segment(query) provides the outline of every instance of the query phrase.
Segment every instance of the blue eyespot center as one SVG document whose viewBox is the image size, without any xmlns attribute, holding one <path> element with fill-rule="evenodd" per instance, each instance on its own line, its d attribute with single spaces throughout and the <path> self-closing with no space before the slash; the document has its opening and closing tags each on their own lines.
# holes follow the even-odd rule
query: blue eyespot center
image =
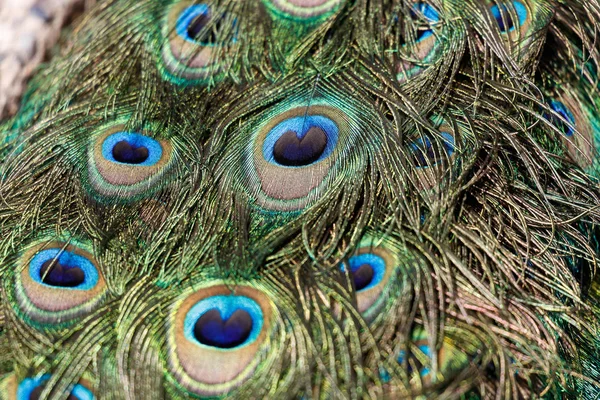
<svg viewBox="0 0 600 400">
<path fill-rule="evenodd" d="M 148 149 L 144 146 L 135 146 L 124 140 L 117 143 L 113 148 L 112 152 L 113 158 L 119 162 L 130 164 L 140 164 L 147 160 L 149 153 Z"/>
<path fill-rule="evenodd" d="M 221 25 L 224 20 L 224 15 L 218 16 L 214 16 L 208 4 L 201 3 L 186 8 L 179 16 L 176 23 L 176 33 L 185 40 L 192 43 L 204 46 L 214 46 L 219 42 L 218 33 L 222 30 Z M 214 23 L 212 27 L 207 29 L 210 22 Z M 235 27 L 235 19 L 233 23 Z"/>
<path fill-rule="evenodd" d="M 117 132 L 108 136 L 104 141 L 102 145 L 102 154 L 105 159 L 111 162 L 122 164 L 138 166 L 151 166 L 157 164 L 161 159 L 163 150 L 161 145 L 157 140 L 141 134 L 133 132 Z"/>
<path fill-rule="evenodd" d="M 42 264 L 40 271 L 40 278 L 46 285 L 61 287 L 75 287 L 81 285 L 85 279 L 85 274 L 83 270 L 76 265 L 63 265 L 57 260 L 48 260 Z"/>
<path fill-rule="evenodd" d="M 570 126 L 574 126 L 576 121 L 572 113 L 565 104 L 561 102 L 556 100 L 552 100 L 549 105 L 552 110 L 559 114 L 560 118 L 555 115 L 550 115 L 544 114 L 545 118 L 550 121 L 560 130 L 568 137 L 574 136 L 574 129 Z"/>
<path fill-rule="evenodd" d="M 348 261 L 350 275 L 353 281 L 356 292 L 359 292 L 373 288 L 383 280 L 386 271 L 385 260 L 380 256 L 370 253 L 364 253 L 358 255 L 352 256 Z M 342 264 L 340 268 L 342 272 L 346 272 L 346 265 Z"/>
<path fill-rule="evenodd" d="M 16 397 L 19 400 L 39 400 L 42 392 L 44 389 L 44 384 L 52 377 L 48 374 L 46 374 L 37 378 L 26 378 L 18 385 Z M 85 387 L 77 383 L 72 389 L 66 400 L 93 400 L 96 398 L 91 391 Z"/>
<path fill-rule="evenodd" d="M 83 256 L 60 249 L 55 248 L 41 251 L 34 256 L 31 261 L 29 270 L 30 276 L 34 281 L 45 286 L 77 290 L 90 290 L 97 284 L 99 277 L 97 269 L 92 262 Z"/>
<path fill-rule="evenodd" d="M 512 7 L 502 4 L 492 6 L 490 10 L 497 23 L 499 28 L 502 33 L 510 32 L 519 27 L 523 26 L 527 22 L 528 12 L 526 6 L 522 3 L 518 1 L 512 1 Z M 514 14 L 518 17 L 518 22 L 516 25 L 513 19 Z"/>
<path fill-rule="evenodd" d="M 295 117 L 284 120 L 278 124 L 267 134 L 263 146 L 263 155 L 266 160 L 276 165 L 287 167 L 303 167 L 323 160 L 333 152 L 337 143 L 339 131 L 337 124 L 332 120 L 324 116 L 318 115 L 311 115 L 304 117 Z"/>
<path fill-rule="evenodd" d="M 186 315 L 184 323 L 184 334 L 188 339 L 200 345 L 225 350 L 236 349 L 254 342 L 258 338 L 264 323 L 263 313 L 259 305 L 253 300 L 244 296 L 225 296 L 221 295 L 204 299 L 195 304 Z"/>
<path fill-rule="evenodd" d="M 351 273 L 354 283 L 356 291 L 361 291 L 371 283 L 373 279 L 375 273 L 372 266 L 368 264 L 363 264 L 356 269 L 357 270 L 352 270 Z"/>
<path fill-rule="evenodd" d="M 247 311 L 240 309 L 236 310 L 229 318 L 224 319 L 217 308 L 209 310 L 200 317 L 196 323 L 194 329 L 194 335 L 197 340 L 204 345 L 227 349 L 239 346 L 245 342 L 250 335 L 253 326 L 253 322 L 250 315 Z"/>
<path fill-rule="evenodd" d="M 290 130 L 283 134 L 276 142 L 273 151 L 273 155 L 277 163 L 286 166 L 299 166 L 308 165 L 318 160 L 325 150 L 327 143 L 327 135 L 320 127 L 311 127 L 303 137 L 299 138 L 296 132 Z"/>
<path fill-rule="evenodd" d="M 426 26 L 420 26 L 417 31 L 416 38 L 417 42 L 424 40 L 433 35 L 433 31 L 431 28 L 431 26 L 440 21 L 440 16 L 437 10 L 433 7 L 431 5 L 420 2 L 413 5 L 413 10 L 411 10 L 411 17 L 416 20 L 420 15 L 426 20 L 427 24 Z"/>
<path fill-rule="evenodd" d="M 412 152 L 414 165 L 418 168 L 424 168 L 436 165 L 439 161 L 440 156 L 438 146 L 434 146 L 433 142 L 427 137 L 417 139 L 417 140 L 409 145 Z M 445 151 L 447 158 L 453 155 L 455 151 L 455 144 L 453 135 L 446 132 L 440 132 L 442 149 Z"/>
<path fill-rule="evenodd" d="M 432 352 L 430 346 L 425 344 L 422 344 L 416 347 L 429 359 L 432 359 Z M 420 367 L 419 369 L 421 377 L 426 377 L 430 372 L 430 368 L 424 365 L 417 359 L 415 359 L 417 366 Z M 397 357 L 397 361 L 400 365 L 405 362 L 406 354 L 405 350 L 401 350 Z M 412 368 L 410 364 L 408 366 L 408 372 L 412 374 Z"/>
</svg>

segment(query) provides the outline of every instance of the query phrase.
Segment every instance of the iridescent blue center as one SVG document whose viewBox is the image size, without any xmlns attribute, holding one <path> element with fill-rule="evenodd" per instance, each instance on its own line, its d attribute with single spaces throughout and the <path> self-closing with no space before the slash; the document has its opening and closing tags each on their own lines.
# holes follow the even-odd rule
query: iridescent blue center
<svg viewBox="0 0 600 400">
<path fill-rule="evenodd" d="M 432 354 L 430 346 L 426 345 L 427 344 L 423 344 L 418 346 L 418 348 L 428 359 L 432 359 Z M 405 362 L 406 353 L 403 349 L 402 351 L 400 351 L 397 358 L 397 363 L 401 364 Z M 420 371 L 421 378 L 422 377 L 424 377 L 430 373 L 430 371 L 429 367 L 425 366 L 423 366 Z M 412 369 L 409 364 L 409 373 L 411 373 Z"/>
<path fill-rule="evenodd" d="M 102 156 L 107 160 L 114 163 L 136 166 L 152 166 L 156 164 L 160 161 L 163 152 L 161 144 L 157 140 L 141 134 L 133 132 L 117 132 L 108 136 L 102 144 Z"/>
<path fill-rule="evenodd" d="M 22 381 L 17 388 L 16 399 L 19 400 L 38 400 L 43 388 L 43 384 L 50 379 L 51 375 L 45 374 L 40 377 L 34 378 L 27 378 Z M 67 399 L 68 400 L 94 400 L 95 398 L 91 391 L 85 387 L 77 383 L 72 389 Z"/>
<path fill-rule="evenodd" d="M 96 286 L 99 278 L 98 272 L 93 263 L 89 261 L 86 257 L 57 248 L 41 250 L 31 260 L 29 266 L 29 274 L 32 280 L 42 285 L 55 288 L 59 287 L 66 290 L 89 290 Z"/>
<path fill-rule="evenodd" d="M 244 343 L 249 336 L 252 329 L 253 323 L 251 316 L 247 311 L 240 309 L 236 310 L 229 318 L 224 318 L 221 314 L 220 310 L 213 308 L 204 313 L 197 321 L 194 328 L 194 337 L 201 343 L 210 346 L 222 348 L 231 348 L 236 347 Z"/>
<path fill-rule="evenodd" d="M 214 46 L 218 45 L 219 39 L 216 34 L 223 29 L 218 25 L 224 20 L 224 15 L 218 15 L 211 28 L 207 29 L 207 26 L 213 17 L 210 6 L 204 3 L 194 5 L 190 6 L 183 10 L 179 16 L 176 23 L 175 29 L 178 35 L 186 41 L 203 46 Z M 235 31 L 237 19 L 233 19 L 231 23 Z M 237 32 L 234 32 L 234 36 L 232 42 L 236 41 Z"/>
<path fill-rule="evenodd" d="M 356 292 L 359 292 L 370 289 L 378 285 L 384 278 L 386 270 L 385 260 L 380 256 L 370 253 L 365 253 L 350 257 L 348 264 L 350 268 L 350 274 L 353 280 Z M 346 264 L 342 264 L 339 269 L 343 272 L 346 272 Z"/>
<path fill-rule="evenodd" d="M 329 118 L 321 115 L 306 115 L 287 119 L 281 122 L 269 131 L 263 144 L 263 157 L 269 162 L 278 166 L 291 167 L 302 167 L 322 161 L 334 151 L 338 140 L 339 130 L 337 124 Z"/>
<path fill-rule="evenodd" d="M 211 44 L 198 37 L 210 19 L 210 7 L 206 4 L 202 3 L 187 7 L 179 16 L 176 23 L 176 31 L 178 35 L 187 41 L 192 43 L 206 45 Z"/>
<path fill-rule="evenodd" d="M 553 115 L 549 115 L 545 114 L 546 119 L 550 121 L 567 136 L 569 137 L 573 136 L 574 132 L 573 126 L 575 126 L 575 119 L 571 111 L 560 101 L 552 100 L 549 105 L 551 109 L 557 113 L 560 117 Z"/>
<path fill-rule="evenodd" d="M 263 313 L 259 305 L 253 300 L 244 296 L 226 296 L 220 295 L 204 299 L 195 304 L 188 312 L 184 321 L 184 334 L 187 339 L 200 345 L 225 350 L 233 350 L 252 343 L 258 338 L 264 323 Z"/>
<path fill-rule="evenodd" d="M 419 2 L 414 4 L 413 9 L 411 12 L 411 16 L 414 20 L 419 16 L 421 16 L 427 20 L 428 27 L 420 27 L 417 32 L 416 38 L 418 42 L 424 40 L 433 35 L 433 31 L 430 27 L 441 20 L 438 11 L 434 8 L 431 5 Z"/>
<path fill-rule="evenodd" d="M 415 166 L 419 168 L 424 168 L 436 165 L 438 163 L 439 151 L 436 145 L 435 147 L 429 138 L 425 137 L 426 138 L 420 138 L 410 144 L 410 148 L 413 154 Z M 441 132 L 441 143 L 445 152 L 447 157 L 453 156 L 455 149 L 454 137 L 449 133 L 445 132 Z"/>
<path fill-rule="evenodd" d="M 490 10 L 497 23 L 500 30 L 502 33 L 513 31 L 517 27 L 523 26 L 527 22 L 528 12 L 526 6 L 522 3 L 518 1 L 512 1 L 512 7 L 503 4 L 491 6 Z M 516 27 L 511 15 L 516 15 L 518 18 L 518 24 Z"/>
</svg>

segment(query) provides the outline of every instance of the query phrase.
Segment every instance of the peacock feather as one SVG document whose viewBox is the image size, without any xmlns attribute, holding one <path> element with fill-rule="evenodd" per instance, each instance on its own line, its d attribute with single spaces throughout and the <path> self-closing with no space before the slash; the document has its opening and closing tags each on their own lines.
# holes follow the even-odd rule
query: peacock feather
<svg viewBox="0 0 600 400">
<path fill-rule="evenodd" d="M 55 51 L 31 78 L 17 114 L 0 124 L 0 398 L 26 400 L 257 398 L 290 399 L 426 398 L 455 399 L 597 399 L 600 395 L 600 281 L 596 274 L 600 255 L 600 0 L 100 0 L 65 30 Z"/>
</svg>

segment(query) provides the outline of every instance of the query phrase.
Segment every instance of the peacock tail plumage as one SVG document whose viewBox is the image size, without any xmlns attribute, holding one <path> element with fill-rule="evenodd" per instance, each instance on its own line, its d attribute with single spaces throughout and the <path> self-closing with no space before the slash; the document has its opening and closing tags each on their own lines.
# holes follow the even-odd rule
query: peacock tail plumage
<svg viewBox="0 0 600 400">
<path fill-rule="evenodd" d="M 600 280 L 596 279 L 600 246 L 600 0 L 568 0 L 101 0 L 64 32 L 55 54 L 31 77 L 18 114 L 2 123 L 0 137 L 0 399 L 193 399 L 197 398 L 280 399 L 438 398 L 443 399 L 596 399 L 600 397 Z"/>
</svg>

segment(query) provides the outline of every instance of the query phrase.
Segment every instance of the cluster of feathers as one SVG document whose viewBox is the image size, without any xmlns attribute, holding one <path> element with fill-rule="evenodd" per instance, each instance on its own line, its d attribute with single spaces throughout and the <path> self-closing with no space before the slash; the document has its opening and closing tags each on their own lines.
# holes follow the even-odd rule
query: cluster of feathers
<svg viewBox="0 0 600 400">
<path fill-rule="evenodd" d="M 197 398 L 286 399 L 438 398 L 443 399 L 597 399 L 600 395 L 600 278 L 595 280 L 600 252 L 600 0 L 133 0 L 102 0 L 65 32 L 58 51 L 32 78 L 18 114 L 0 127 L 0 399 L 193 399 Z"/>
</svg>

